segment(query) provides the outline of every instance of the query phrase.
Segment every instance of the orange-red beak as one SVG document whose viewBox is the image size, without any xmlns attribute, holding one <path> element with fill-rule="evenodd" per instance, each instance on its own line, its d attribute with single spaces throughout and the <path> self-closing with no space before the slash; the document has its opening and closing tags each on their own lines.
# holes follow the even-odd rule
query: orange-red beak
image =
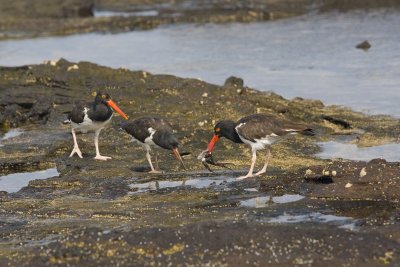
<svg viewBox="0 0 400 267">
<path fill-rule="evenodd" d="M 210 154 L 213 149 L 215 145 L 219 138 L 218 136 L 214 134 L 213 138 L 211 140 L 208 145 L 207 149 Z"/>
<path fill-rule="evenodd" d="M 114 110 L 119 114 L 126 120 L 128 120 L 128 116 L 117 106 L 115 102 L 114 103 L 111 99 L 107 101 L 107 104 Z"/>
<path fill-rule="evenodd" d="M 172 150 L 174 154 L 178 161 L 180 161 L 183 168 L 184 169 L 186 170 L 185 166 L 178 150 L 178 148 L 173 148 Z"/>
</svg>

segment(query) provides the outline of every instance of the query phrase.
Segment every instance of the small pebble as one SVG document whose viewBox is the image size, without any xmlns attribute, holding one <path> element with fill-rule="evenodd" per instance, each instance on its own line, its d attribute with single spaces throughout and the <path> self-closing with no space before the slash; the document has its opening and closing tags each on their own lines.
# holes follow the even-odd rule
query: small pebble
<svg viewBox="0 0 400 267">
<path fill-rule="evenodd" d="M 359 176 L 362 177 L 363 177 L 367 174 L 366 169 L 365 167 L 361 169 Z"/>
<path fill-rule="evenodd" d="M 353 186 L 353 184 L 349 183 L 348 182 L 345 186 L 345 188 L 349 188 Z"/>
<path fill-rule="evenodd" d="M 79 68 L 80 67 L 76 64 L 73 65 L 68 67 L 67 70 L 68 71 L 74 70 L 78 70 Z"/>
</svg>

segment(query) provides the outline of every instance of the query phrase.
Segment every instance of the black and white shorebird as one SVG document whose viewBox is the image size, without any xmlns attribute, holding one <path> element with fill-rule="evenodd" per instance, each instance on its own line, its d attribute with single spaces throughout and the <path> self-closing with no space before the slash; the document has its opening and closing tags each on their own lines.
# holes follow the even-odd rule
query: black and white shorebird
<svg viewBox="0 0 400 267">
<path fill-rule="evenodd" d="M 76 102 L 71 112 L 68 117 L 68 119 L 72 127 L 72 134 L 74 142 L 74 147 L 70 155 L 71 158 L 76 153 L 82 159 L 82 154 L 77 143 L 76 132 L 80 132 L 85 133 L 95 131 L 94 139 L 96 151 L 95 159 L 100 160 L 106 160 L 112 157 L 102 156 L 99 151 L 98 139 L 100 133 L 103 128 L 110 124 L 113 114 L 113 110 L 120 114 L 124 119 L 128 119 L 127 115 L 112 101 L 110 95 L 97 92 L 93 103 L 84 103 L 81 101 Z"/>
<path fill-rule="evenodd" d="M 150 151 L 152 146 L 158 148 L 164 149 L 171 150 L 175 156 L 180 162 L 183 168 L 185 169 L 184 164 L 179 152 L 178 147 L 181 145 L 173 133 L 172 125 L 167 121 L 163 118 L 156 116 L 146 116 L 134 120 L 121 123 L 121 128 L 125 130 L 129 134 L 132 136 L 132 140 L 142 145 L 146 151 L 146 157 L 149 163 L 151 169 L 150 173 L 160 173 L 157 166 L 154 169 L 151 159 Z M 158 164 L 156 156 L 156 165 Z"/>
<path fill-rule="evenodd" d="M 269 146 L 278 141 L 287 135 L 299 133 L 305 135 L 315 135 L 312 129 L 306 125 L 289 121 L 273 115 L 263 114 L 255 114 L 245 117 L 236 122 L 229 120 L 222 120 L 217 123 L 214 128 L 214 135 L 208 145 L 207 149 L 204 153 L 204 157 L 211 156 L 211 153 L 216 143 L 220 137 L 224 137 L 236 143 L 244 143 L 251 146 L 252 152 L 251 166 L 247 175 L 236 178 L 239 180 L 260 175 L 265 173 L 267 168 L 269 159 L 271 155 Z M 256 151 L 262 149 L 266 149 L 266 157 L 264 166 L 258 173 L 253 174 L 254 167 L 256 162 Z"/>
</svg>

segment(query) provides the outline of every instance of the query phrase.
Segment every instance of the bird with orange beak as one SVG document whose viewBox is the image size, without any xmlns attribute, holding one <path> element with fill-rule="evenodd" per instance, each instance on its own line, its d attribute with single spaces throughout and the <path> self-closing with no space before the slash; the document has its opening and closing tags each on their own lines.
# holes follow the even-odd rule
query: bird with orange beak
<svg viewBox="0 0 400 267">
<path fill-rule="evenodd" d="M 142 145 L 146 151 L 146 157 L 149 163 L 151 169 L 150 173 L 160 173 L 160 169 L 159 171 L 157 165 L 155 169 L 152 162 L 150 152 L 152 147 L 163 149 L 171 150 L 174 155 L 178 161 L 180 161 L 182 167 L 185 169 L 185 167 L 178 148 L 180 144 L 176 137 L 174 136 L 172 127 L 168 121 L 163 118 L 156 116 L 146 116 L 131 121 L 123 122 L 120 127 L 125 130 L 129 134 L 132 136 L 132 141 L 136 142 Z M 158 166 L 157 157 L 156 159 L 156 163 Z"/>
<path fill-rule="evenodd" d="M 224 137 L 236 143 L 244 143 L 250 146 L 252 150 L 252 154 L 251 165 L 249 171 L 246 175 L 236 178 L 239 180 L 265 174 L 267 169 L 269 158 L 271 157 L 270 146 L 274 143 L 282 139 L 286 136 L 291 134 L 314 135 L 314 131 L 307 125 L 300 123 L 293 122 L 277 116 L 269 114 L 254 114 L 243 118 L 236 122 L 229 120 L 222 120 L 217 123 L 214 128 L 214 135 L 208 145 L 207 150 L 202 152 L 199 157 L 204 161 L 213 165 L 212 155 L 211 154 L 218 140 L 222 137 Z M 266 154 L 265 163 L 262 169 L 258 172 L 254 174 L 253 172 L 256 161 L 256 152 L 265 148 Z"/>
<path fill-rule="evenodd" d="M 76 102 L 68 117 L 68 119 L 72 127 L 72 134 L 74 143 L 74 147 L 70 155 L 71 158 L 75 153 L 82 159 L 82 154 L 77 143 L 76 132 L 80 132 L 85 133 L 94 131 L 95 135 L 94 140 L 96 151 L 95 159 L 100 160 L 106 160 L 112 157 L 102 156 L 99 151 L 98 139 L 100 133 L 103 128 L 110 124 L 113 115 L 113 111 L 115 111 L 122 117 L 127 120 L 128 116 L 112 101 L 110 95 L 99 93 L 92 93 L 95 97 L 94 102 L 86 104 L 80 101 Z"/>
</svg>

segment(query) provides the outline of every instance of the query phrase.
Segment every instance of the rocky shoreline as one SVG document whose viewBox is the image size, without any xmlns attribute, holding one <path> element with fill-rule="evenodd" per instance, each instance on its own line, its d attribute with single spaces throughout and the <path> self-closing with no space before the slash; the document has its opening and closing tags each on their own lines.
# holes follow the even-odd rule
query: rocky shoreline
<svg viewBox="0 0 400 267">
<path fill-rule="evenodd" d="M 389 116 L 370 116 L 337 106 L 326 106 L 320 101 L 297 98 L 289 100 L 270 92 L 262 92 L 246 87 L 240 78 L 230 77 L 222 87 L 197 80 L 124 69 L 113 69 L 86 62 L 73 63 L 62 59 L 38 65 L 0 68 L 0 120 L 3 131 L 17 127 L 25 130 L 20 136 L 2 142 L 0 153 L 0 175 L 56 167 L 60 175 L 49 179 L 32 181 L 19 192 L 0 194 L 0 266 L 73 266 L 77 264 L 90 266 L 109 265 L 127 266 L 131 265 L 154 266 L 170 264 L 175 266 L 192 265 L 218 265 L 241 266 L 249 265 L 288 266 L 395 266 L 399 261 L 400 237 L 400 193 L 398 189 L 400 164 L 377 160 L 362 162 L 346 160 L 322 160 L 314 156 L 319 149 L 315 142 L 335 139 L 344 135 L 353 137 L 358 146 L 369 146 L 397 141 L 399 121 Z M 84 158 L 68 158 L 72 143 L 69 126 L 62 124 L 75 99 L 92 100 L 91 92 L 100 90 L 108 92 L 123 110 L 132 118 L 151 113 L 166 116 L 173 125 L 187 155 L 183 158 L 189 171 L 182 173 L 176 160 L 168 153 L 160 153 L 160 166 L 166 173 L 158 175 L 150 175 L 140 171 L 146 163 L 142 149 L 131 143 L 130 138 L 119 129 L 120 117 L 115 117 L 112 124 L 100 137 L 101 151 L 114 159 L 104 162 L 95 161 L 92 135 L 78 135 Z M 286 118 L 312 125 L 319 134 L 314 138 L 296 136 L 274 146 L 272 160 L 266 176 L 238 182 L 231 179 L 244 173 L 249 163 L 250 151 L 223 140 L 214 151 L 217 159 L 236 163 L 234 171 L 218 170 L 214 173 L 207 172 L 196 157 L 209 141 L 215 121 L 224 118 L 237 119 L 245 115 L 262 112 L 273 113 Z M 293 194 L 304 196 L 302 200 L 284 203 L 262 200 L 269 196 L 283 196 Z M 253 198 L 264 201 L 254 207 L 246 207 L 241 203 Z M 192 186 L 183 181 L 203 182 L 211 180 L 207 186 Z M 154 183 L 154 187 L 139 193 L 141 184 Z M 287 218 L 298 223 L 272 223 Z M 336 222 L 350 220 L 351 228 Z"/>
</svg>

